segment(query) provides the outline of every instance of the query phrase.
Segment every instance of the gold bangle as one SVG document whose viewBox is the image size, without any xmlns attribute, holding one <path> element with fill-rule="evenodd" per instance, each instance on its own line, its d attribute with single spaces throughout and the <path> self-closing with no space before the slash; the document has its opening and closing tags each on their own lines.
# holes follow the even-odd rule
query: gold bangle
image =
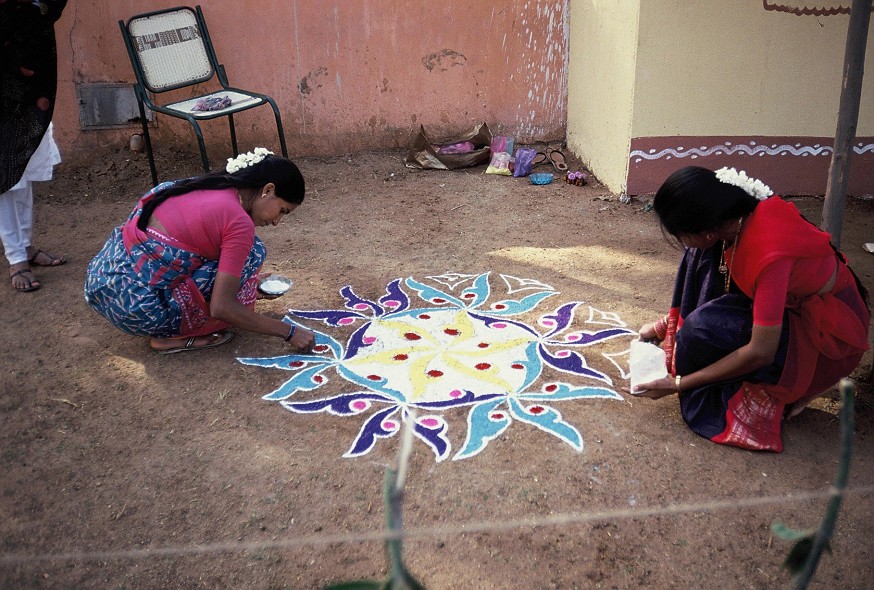
<svg viewBox="0 0 874 590">
<path fill-rule="evenodd" d="M 675 378 L 675 386 L 677 393 L 681 393 L 681 382 L 682 376 L 680 375 L 676 375 Z"/>
</svg>

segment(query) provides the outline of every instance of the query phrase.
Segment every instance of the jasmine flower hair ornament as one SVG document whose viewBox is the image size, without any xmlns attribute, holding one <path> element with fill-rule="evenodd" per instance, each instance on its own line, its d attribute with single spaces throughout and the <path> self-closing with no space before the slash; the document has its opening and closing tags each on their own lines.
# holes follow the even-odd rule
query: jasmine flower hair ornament
<svg viewBox="0 0 874 590">
<path fill-rule="evenodd" d="M 749 177 L 744 170 L 739 172 L 734 168 L 723 167 L 715 172 L 717 179 L 721 182 L 739 187 L 751 196 L 759 200 L 763 200 L 773 195 L 773 191 L 766 185 L 759 180 Z"/>
<path fill-rule="evenodd" d="M 256 147 L 253 152 L 249 152 L 238 155 L 236 158 L 228 158 L 226 168 L 226 172 L 232 174 L 244 168 L 248 167 L 261 161 L 268 155 L 272 155 L 274 153 L 262 147 Z"/>
</svg>

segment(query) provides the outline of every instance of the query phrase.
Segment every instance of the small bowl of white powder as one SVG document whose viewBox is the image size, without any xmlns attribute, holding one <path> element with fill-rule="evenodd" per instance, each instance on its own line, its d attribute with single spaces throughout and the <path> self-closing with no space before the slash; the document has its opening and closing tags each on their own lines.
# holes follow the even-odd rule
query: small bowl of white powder
<svg viewBox="0 0 874 590">
<path fill-rule="evenodd" d="M 262 278 L 259 283 L 259 290 L 267 295 L 276 296 L 284 295 L 292 286 L 292 281 L 289 279 L 276 274 L 272 274 Z"/>
</svg>

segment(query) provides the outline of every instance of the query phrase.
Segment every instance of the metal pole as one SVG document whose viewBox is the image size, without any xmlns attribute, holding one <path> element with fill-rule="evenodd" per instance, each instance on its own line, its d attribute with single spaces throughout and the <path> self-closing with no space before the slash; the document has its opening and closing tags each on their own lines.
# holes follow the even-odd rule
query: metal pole
<svg viewBox="0 0 874 590">
<path fill-rule="evenodd" d="M 867 39 L 872 5 L 872 0 L 853 0 L 851 8 L 846 45 L 842 87 L 833 155 L 830 166 L 823 213 L 823 229 L 831 234 L 832 242 L 836 247 L 840 248 L 842 216 L 848 181 L 852 151 L 858 117 Z"/>
</svg>

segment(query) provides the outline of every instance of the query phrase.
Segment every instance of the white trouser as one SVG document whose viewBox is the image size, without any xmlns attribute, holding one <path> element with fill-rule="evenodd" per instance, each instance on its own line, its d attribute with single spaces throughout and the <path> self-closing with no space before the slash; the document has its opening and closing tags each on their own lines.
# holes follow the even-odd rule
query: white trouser
<svg viewBox="0 0 874 590">
<path fill-rule="evenodd" d="M 5 255 L 10 265 L 21 263 L 27 260 L 27 249 L 31 244 L 33 212 L 33 193 L 32 182 L 51 180 L 54 165 L 61 161 L 58 148 L 53 138 L 53 124 L 49 123 L 48 128 L 35 152 L 31 157 L 20 181 L 8 191 L 0 196 L 0 238 L 3 244 Z"/>
<path fill-rule="evenodd" d="M 0 196 L 0 236 L 3 244 L 5 255 L 10 265 L 18 264 L 27 260 L 27 249 L 31 244 L 33 208 L 33 194 L 32 183 L 28 181 L 18 185 Z"/>
</svg>

